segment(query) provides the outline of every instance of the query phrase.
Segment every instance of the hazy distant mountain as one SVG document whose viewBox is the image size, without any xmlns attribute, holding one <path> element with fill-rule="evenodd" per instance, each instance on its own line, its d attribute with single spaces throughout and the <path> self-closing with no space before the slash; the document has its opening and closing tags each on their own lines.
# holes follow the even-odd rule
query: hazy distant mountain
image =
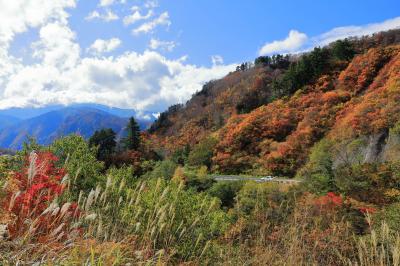
<svg viewBox="0 0 400 266">
<path fill-rule="evenodd" d="M 16 108 L 12 108 L 0 110 L 0 115 L 10 116 L 22 119 L 27 119 L 39 116 L 46 113 L 59 110 L 70 107 L 74 107 L 79 108 L 84 107 L 96 109 L 104 111 L 110 114 L 115 115 L 121 117 L 129 117 L 133 116 L 137 117 L 137 112 L 132 109 L 126 109 L 104 106 L 106 105 L 87 103 L 81 104 L 73 104 L 68 106 L 60 105 L 51 105 L 43 107 L 34 108 L 32 107 Z M 149 113 L 149 117 L 151 118 L 151 114 Z"/>
<path fill-rule="evenodd" d="M 7 115 L 0 114 L 0 130 L 6 127 L 8 127 L 21 121 L 19 118 Z"/>
<path fill-rule="evenodd" d="M 6 148 L 19 149 L 28 136 L 34 136 L 40 144 L 48 144 L 60 137 L 73 133 L 77 133 L 87 138 L 91 136 L 94 132 L 96 130 L 103 128 L 112 128 L 117 134 L 121 134 L 127 122 L 127 118 L 120 117 L 101 110 L 89 107 L 79 107 L 69 107 L 56 110 L 25 120 L 4 128 L 0 130 L 0 147 Z"/>
</svg>

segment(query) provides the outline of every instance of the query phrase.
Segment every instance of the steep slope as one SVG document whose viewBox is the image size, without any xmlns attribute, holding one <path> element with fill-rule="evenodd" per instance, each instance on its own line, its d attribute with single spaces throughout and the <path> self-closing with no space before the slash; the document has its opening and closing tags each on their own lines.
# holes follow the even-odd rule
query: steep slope
<svg viewBox="0 0 400 266">
<path fill-rule="evenodd" d="M 211 135 L 218 139 L 218 143 L 214 148 L 214 156 L 212 166 L 215 171 L 230 173 L 253 172 L 292 176 L 306 163 L 311 148 L 323 138 L 330 138 L 338 144 L 347 141 L 366 139 L 364 147 L 364 156 L 370 158 L 387 157 L 387 155 L 377 155 L 382 150 L 387 150 L 387 146 L 382 146 L 389 136 L 388 132 L 399 122 L 399 73 L 400 30 L 393 30 L 367 37 L 334 43 L 322 49 L 318 48 L 311 52 L 297 57 L 290 57 L 290 66 L 277 68 L 261 64 L 244 71 L 237 71 L 220 80 L 205 85 L 202 91 L 193 96 L 185 105 L 175 106 L 161 115 L 150 131 L 153 135 L 153 142 L 168 154 L 188 144 L 192 147 L 200 140 Z M 343 49 L 343 44 L 350 46 Z"/>
<path fill-rule="evenodd" d="M 384 48 L 373 48 L 363 55 L 356 56 L 346 69 L 337 77 L 333 76 L 323 77 L 315 84 L 309 86 L 287 99 L 278 100 L 268 105 L 261 107 L 246 115 L 233 116 L 221 131 L 214 161 L 215 165 L 220 171 L 229 172 L 238 172 L 259 167 L 276 175 L 294 175 L 299 168 L 306 162 L 310 148 L 319 140 L 326 135 L 341 141 L 348 139 L 354 139 L 360 136 L 375 134 L 393 127 L 399 119 L 400 89 L 399 82 L 400 46 Z"/>
<path fill-rule="evenodd" d="M 103 128 L 111 128 L 120 135 L 125 124 L 126 125 L 127 119 L 118 117 L 96 109 L 80 107 L 82 108 L 66 108 L 59 110 L 46 113 L 37 117 L 32 118 L 3 129 L 0 133 L 0 147 L 7 148 L 19 149 L 28 136 L 35 137 L 40 144 L 48 144 L 58 137 L 64 136 L 73 133 L 77 133 L 87 138 L 94 133 L 95 130 Z"/>
<path fill-rule="evenodd" d="M 243 105 L 249 102 L 256 107 L 268 102 L 271 95 L 269 85 L 271 81 L 283 73 L 282 69 L 273 69 L 269 67 L 251 68 L 244 71 L 238 71 L 231 73 L 224 78 L 219 80 L 212 81 L 204 85 L 203 89 L 197 93 L 184 105 L 178 105 L 172 106 L 165 112 L 160 114 L 159 118 L 152 126 L 149 131 L 158 141 L 154 141 L 168 150 L 187 144 L 193 145 L 206 136 L 222 127 L 232 115 L 244 111 Z"/>
</svg>

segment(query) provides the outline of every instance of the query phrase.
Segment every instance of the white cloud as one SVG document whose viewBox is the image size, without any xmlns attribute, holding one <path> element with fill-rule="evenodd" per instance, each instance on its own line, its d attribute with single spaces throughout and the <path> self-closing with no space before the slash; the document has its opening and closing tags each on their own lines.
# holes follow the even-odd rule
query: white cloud
<svg viewBox="0 0 400 266">
<path fill-rule="evenodd" d="M 50 22 L 56 22 L 62 25 L 67 23 L 68 14 L 64 9 L 76 7 L 76 0 L 55 0 L 51 1 L 43 0 L 32 1 L 28 0 L 20 0 L 10 1 L 0 0 L 0 98 L 5 91 L 5 87 L 9 82 L 10 76 L 20 71 L 24 67 L 22 64 L 20 59 L 16 58 L 9 53 L 10 44 L 16 35 L 24 32 L 31 28 L 34 28 L 42 26 Z M 50 60 L 50 53 L 49 52 L 46 57 L 46 61 Z"/>
<path fill-rule="evenodd" d="M 152 10 L 149 10 L 146 15 L 142 15 L 137 9 L 134 9 L 132 14 L 128 16 L 124 17 L 123 22 L 126 26 L 127 25 L 133 24 L 141 20 L 145 20 L 148 19 L 154 15 L 152 14 L 154 14 Z"/>
<path fill-rule="evenodd" d="M 132 31 L 134 34 L 147 33 L 151 32 L 157 27 L 162 25 L 166 26 L 170 26 L 171 25 L 171 21 L 169 20 L 169 16 L 168 12 L 163 12 L 160 16 L 151 21 L 145 23 L 138 27 Z"/>
<path fill-rule="evenodd" d="M 74 67 L 79 60 L 80 56 L 80 47 L 75 41 L 76 36 L 66 24 L 56 22 L 50 23 L 44 26 L 40 30 L 40 40 L 32 44 L 32 47 L 34 51 L 33 57 L 41 60 L 44 65 L 54 67 L 62 71 Z"/>
<path fill-rule="evenodd" d="M 126 0 L 100 0 L 99 5 L 100 7 L 104 7 L 114 5 L 112 4 L 119 3 L 124 4 L 128 1 Z"/>
<path fill-rule="evenodd" d="M 101 13 L 100 12 L 96 10 L 92 12 L 85 17 L 86 20 L 91 20 L 98 19 L 102 20 L 106 22 L 114 21 L 119 19 L 119 16 L 112 11 L 108 9 Z"/>
<path fill-rule="evenodd" d="M 370 35 L 377 32 L 390 30 L 391 29 L 400 28 L 400 16 L 395 18 L 386 20 L 382 22 L 378 23 L 373 23 L 360 26 L 352 26 L 338 27 L 333 29 L 314 38 L 313 39 L 314 43 L 321 46 L 328 44 L 337 40 L 342 39 L 353 36 L 361 36 Z"/>
<path fill-rule="evenodd" d="M 65 22 L 68 17 L 68 13 L 63 9 L 75 7 L 76 3 L 75 0 L 51 0 L 53 1 L 41 0 L 34 1 L 26 0 L 14 0 L 12 1 L 0 0 L 0 43 L 3 45 L 11 41 L 16 34 L 24 32 L 31 27 L 37 27 L 51 20 L 57 20 Z"/>
<path fill-rule="evenodd" d="M 223 57 L 219 55 L 213 55 L 212 57 L 211 55 L 211 60 L 213 65 L 222 65 L 224 62 Z"/>
<path fill-rule="evenodd" d="M 291 30 L 289 33 L 288 37 L 283 40 L 279 40 L 271 42 L 272 43 L 267 43 L 260 49 L 259 54 L 260 55 L 265 55 L 277 53 L 285 53 L 294 52 L 298 50 L 300 48 L 307 42 L 308 38 L 306 34 L 299 32 L 295 30 Z"/>
<path fill-rule="evenodd" d="M 103 53 L 107 53 L 112 51 L 119 47 L 121 44 L 121 40 L 117 38 L 113 38 L 108 40 L 99 39 L 95 40 L 93 44 L 87 49 L 87 51 L 95 55 L 101 54 Z"/>
<path fill-rule="evenodd" d="M 44 105 L 58 103 L 67 104 L 79 102 L 94 102 L 113 106 L 133 108 L 140 111 L 149 110 L 156 112 L 162 111 L 170 105 L 179 102 L 184 102 L 190 98 L 192 94 L 201 89 L 202 84 L 212 79 L 220 78 L 234 69 L 235 65 L 223 66 L 215 66 L 208 68 L 185 64 L 179 60 L 170 60 L 155 52 L 146 51 L 142 54 L 129 52 L 117 57 L 101 58 L 82 58 L 71 68 L 61 71 L 56 67 L 42 63 L 37 65 L 23 67 L 21 71 L 10 76 L 0 99 L 0 108 L 15 106 Z"/>
<path fill-rule="evenodd" d="M 100 0 L 100 1 L 99 5 L 102 6 L 108 6 L 113 4 L 115 0 Z"/>
<path fill-rule="evenodd" d="M 382 22 L 369 24 L 358 26 L 347 26 L 335 28 L 329 31 L 313 37 L 307 37 L 307 35 L 291 29 L 287 38 L 283 40 L 274 41 L 266 44 L 259 50 L 259 55 L 265 55 L 279 53 L 294 53 L 306 51 L 318 46 L 323 46 L 340 39 L 351 37 L 359 37 L 369 35 L 375 33 L 392 29 L 400 28 L 400 17 L 386 20 Z"/>
<path fill-rule="evenodd" d="M 149 9 L 153 9 L 157 7 L 158 7 L 158 1 L 154 0 L 149 0 L 145 2 L 144 7 Z"/>
<path fill-rule="evenodd" d="M 99 5 L 105 7 L 103 6 L 108 6 L 114 4 L 115 0 L 100 0 L 100 1 Z"/>
<path fill-rule="evenodd" d="M 149 47 L 154 50 L 158 50 L 158 49 L 170 52 L 174 50 L 173 49 L 178 45 L 173 41 L 163 41 L 156 39 L 151 39 L 150 42 Z"/>
</svg>

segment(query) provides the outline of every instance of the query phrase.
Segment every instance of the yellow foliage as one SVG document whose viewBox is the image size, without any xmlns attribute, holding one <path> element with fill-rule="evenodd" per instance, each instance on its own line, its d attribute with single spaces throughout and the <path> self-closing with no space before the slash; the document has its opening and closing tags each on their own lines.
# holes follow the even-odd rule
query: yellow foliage
<svg viewBox="0 0 400 266">
<path fill-rule="evenodd" d="M 187 178 L 184 171 L 183 167 L 177 167 L 175 170 L 174 174 L 172 178 L 172 182 L 173 181 L 177 183 L 186 183 Z"/>
</svg>

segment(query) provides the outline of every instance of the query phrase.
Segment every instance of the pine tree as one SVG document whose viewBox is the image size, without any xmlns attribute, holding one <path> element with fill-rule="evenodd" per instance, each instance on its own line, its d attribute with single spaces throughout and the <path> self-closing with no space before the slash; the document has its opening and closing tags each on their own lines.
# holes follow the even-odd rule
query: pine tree
<svg viewBox="0 0 400 266">
<path fill-rule="evenodd" d="M 134 117 L 131 117 L 128 123 L 126 128 L 127 134 L 126 138 L 123 139 L 123 144 L 125 149 L 128 150 L 136 150 L 139 148 L 140 144 L 140 128 Z"/>
<path fill-rule="evenodd" d="M 115 151 L 116 143 L 116 134 L 111 128 L 109 129 L 103 129 L 99 131 L 95 131 L 93 135 L 89 140 L 89 145 L 92 147 L 96 147 L 98 148 L 97 153 L 97 158 L 100 160 L 105 160 Z"/>
</svg>

